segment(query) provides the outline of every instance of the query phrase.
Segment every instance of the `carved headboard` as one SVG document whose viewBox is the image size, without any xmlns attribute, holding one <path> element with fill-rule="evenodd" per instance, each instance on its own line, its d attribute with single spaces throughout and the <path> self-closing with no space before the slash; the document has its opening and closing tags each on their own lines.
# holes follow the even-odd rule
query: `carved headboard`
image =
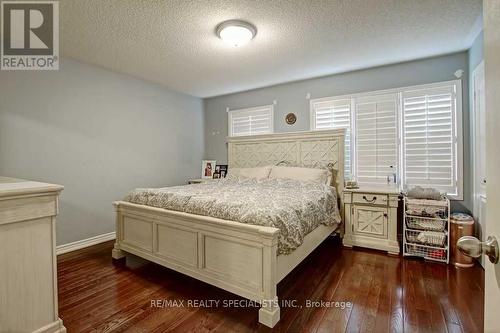
<svg viewBox="0 0 500 333">
<path fill-rule="evenodd" d="M 314 131 L 272 134 L 248 136 L 232 137 L 227 137 L 228 147 L 228 160 L 229 168 L 234 167 L 253 167 L 271 165 L 275 165 L 283 161 L 288 162 L 292 165 L 297 166 L 320 168 L 326 168 L 330 166 L 334 171 L 337 191 L 341 200 L 344 183 L 344 145 L 345 129 L 334 129 L 336 130 Z"/>
</svg>

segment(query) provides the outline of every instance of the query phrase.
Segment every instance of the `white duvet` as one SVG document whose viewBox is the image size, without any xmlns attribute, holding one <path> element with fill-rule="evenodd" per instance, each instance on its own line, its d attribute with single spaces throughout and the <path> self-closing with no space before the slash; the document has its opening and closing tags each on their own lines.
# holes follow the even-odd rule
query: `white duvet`
<svg viewBox="0 0 500 333">
<path fill-rule="evenodd" d="M 136 189 L 130 192 L 124 200 L 133 203 L 189 213 L 209 216 L 244 223 L 280 228 L 278 254 L 288 254 L 301 245 L 305 236 L 321 224 L 332 225 L 340 223 L 340 219 L 335 188 L 315 182 L 281 179 L 269 179 L 259 180 L 247 178 L 230 177 L 222 180 L 201 184 L 160 188 L 152 188 Z"/>
</svg>

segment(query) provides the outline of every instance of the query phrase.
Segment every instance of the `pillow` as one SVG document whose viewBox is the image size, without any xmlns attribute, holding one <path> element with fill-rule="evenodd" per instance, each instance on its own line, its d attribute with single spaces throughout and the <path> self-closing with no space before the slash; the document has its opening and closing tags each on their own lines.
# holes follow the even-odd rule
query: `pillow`
<svg viewBox="0 0 500 333">
<path fill-rule="evenodd" d="M 273 166 L 269 175 L 269 178 L 276 179 L 290 179 L 306 181 L 312 181 L 320 183 L 327 184 L 329 176 L 328 170 L 324 169 L 320 169 L 297 167 Z"/>
<path fill-rule="evenodd" d="M 251 178 L 258 179 L 264 179 L 268 178 L 271 171 L 271 167 L 269 166 L 265 166 L 265 167 L 243 168 L 231 168 L 228 170 L 228 174 L 232 176 Z"/>
</svg>

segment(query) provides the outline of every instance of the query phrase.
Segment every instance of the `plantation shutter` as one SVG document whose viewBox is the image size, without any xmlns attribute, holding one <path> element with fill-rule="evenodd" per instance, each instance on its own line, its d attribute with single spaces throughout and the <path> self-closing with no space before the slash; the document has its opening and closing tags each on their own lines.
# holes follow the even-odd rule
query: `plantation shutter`
<svg viewBox="0 0 500 333">
<path fill-rule="evenodd" d="M 273 105 L 267 105 L 269 106 L 264 106 L 246 109 L 229 111 L 228 115 L 229 131 L 229 136 L 235 136 L 252 135 L 273 133 Z"/>
<path fill-rule="evenodd" d="M 355 138 L 356 172 L 358 183 L 366 185 L 383 184 L 387 184 L 387 178 L 390 173 L 397 172 L 398 158 L 398 129 L 397 122 L 398 96 L 395 92 L 394 94 L 389 94 L 359 97 L 355 99 L 355 129 L 356 133 Z"/>
<path fill-rule="evenodd" d="M 351 170 L 352 165 L 351 160 L 351 138 L 350 134 L 351 130 L 351 98 L 346 98 L 342 99 L 323 101 L 317 101 L 312 104 L 313 125 L 313 129 L 317 130 L 321 130 L 343 128 L 347 128 L 345 139 L 345 154 L 344 169 L 345 178 L 348 179 L 351 177 Z"/>
<path fill-rule="evenodd" d="M 456 131 L 455 127 L 456 121 L 456 90 L 455 84 L 402 92 L 403 107 L 403 150 L 404 184 L 409 187 L 417 185 L 436 188 L 451 195 L 457 195 L 456 156 L 457 152 L 456 145 Z"/>
</svg>

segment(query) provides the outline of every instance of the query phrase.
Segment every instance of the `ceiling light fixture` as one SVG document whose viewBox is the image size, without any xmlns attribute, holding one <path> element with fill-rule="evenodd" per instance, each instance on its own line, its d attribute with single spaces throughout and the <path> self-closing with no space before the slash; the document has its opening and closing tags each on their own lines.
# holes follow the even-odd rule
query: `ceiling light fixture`
<svg viewBox="0 0 500 333">
<path fill-rule="evenodd" d="M 219 38 L 229 45 L 237 47 L 242 46 L 246 44 L 256 36 L 257 30 L 253 25 L 247 22 L 239 20 L 229 20 L 219 24 L 216 29 L 216 33 Z"/>
</svg>

